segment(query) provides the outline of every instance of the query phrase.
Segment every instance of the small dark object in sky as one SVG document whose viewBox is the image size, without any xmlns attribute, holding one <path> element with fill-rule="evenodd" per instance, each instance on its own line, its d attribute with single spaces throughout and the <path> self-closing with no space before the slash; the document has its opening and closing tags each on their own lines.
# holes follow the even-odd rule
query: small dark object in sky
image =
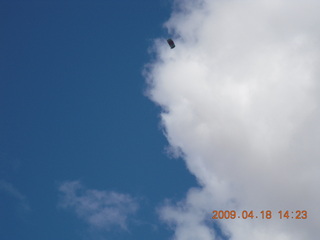
<svg viewBox="0 0 320 240">
<path fill-rule="evenodd" d="M 167 41 L 168 43 L 172 50 L 175 46 L 174 41 L 171 39 L 167 39 Z"/>
</svg>

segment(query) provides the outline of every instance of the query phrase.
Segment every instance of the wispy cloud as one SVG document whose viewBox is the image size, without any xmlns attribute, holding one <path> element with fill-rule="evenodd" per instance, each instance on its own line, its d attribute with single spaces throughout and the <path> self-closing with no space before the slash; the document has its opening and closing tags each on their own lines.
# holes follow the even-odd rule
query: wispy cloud
<svg viewBox="0 0 320 240">
<path fill-rule="evenodd" d="M 111 227 L 117 226 L 124 230 L 127 230 L 127 225 L 129 216 L 134 214 L 138 208 L 138 201 L 129 195 L 110 191 L 106 191 L 90 189 L 85 188 L 79 181 L 68 181 L 60 185 L 59 190 L 61 194 L 61 198 L 59 206 L 63 208 L 73 210 L 79 218 L 87 222 L 92 227 L 103 230 L 110 230 Z"/>
<path fill-rule="evenodd" d="M 165 40 L 156 40 L 155 48 L 158 58 L 148 66 L 146 77 L 150 85 L 149 97 L 163 108 L 162 121 L 170 145 L 182 152 L 189 170 L 198 180 L 200 187 L 189 191 L 185 199 L 177 204 L 169 204 L 162 208 L 161 218 L 174 225 L 176 240 L 196 239 L 209 240 L 217 239 L 207 221 L 212 210 L 254 210 L 258 214 L 263 210 L 273 210 L 273 217 L 271 221 L 258 219 L 252 221 L 239 219 L 220 221 L 221 230 L 233 240 L 260 239 L 292 240 L 317 239 L 320 234 L 320 209 L 318 205 L 320 201 L 319 185 L 320 181 L 320 151 L 318 146 L 320 134 L 319 64 L 320 60 L 319 1 L 313 0 L 302 1 L 294 0 L 177 0 L 175 9 L 166 25 L 175 40 L 176 48 L 170 50 Z M 308 210 L 309 218 L 305 220 L 279 219 L 278 210 Z"/>
<path fill-rule="evenodd" d="M 12 197 L 17 200 L 20 205 L 23 209 L 27 211 L 30 210 L 30 206 L 29 205 L 26 197 L 16 188 L 10 183 L 4 180 L 0 180 L 0 190 L 4 192 L 8 195 Z"/>
</svg>

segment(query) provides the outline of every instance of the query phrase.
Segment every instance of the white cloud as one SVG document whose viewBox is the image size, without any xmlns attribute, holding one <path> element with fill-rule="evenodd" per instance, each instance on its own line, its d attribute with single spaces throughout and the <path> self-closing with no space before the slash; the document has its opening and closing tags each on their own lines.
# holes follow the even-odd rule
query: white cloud
<svg viewBox="0 0 320 240">
<path fill-rule="evenodd" d="M 28 211 L 31 209 L 29 205 L 26 197 L 16 188 L 10 183 L 4 180 L 0 180 L 0 190 L 6 193 L 10 196 L 17 200 L 22 208 L 26 211 Z"/>
<path fill-rule="evenodd" d="M 69 181 L 60 185 L 59 190 L 62 194 L 62 197 L 59 205 L 64 208 L 74 210 L 78 217 L 87 222 L 92 227 L 97 229 L 110 230 L 110 227 L 114 227 L 117 226 L 124 230 L 127 230 L 128 217 L 136 212 L 138 205 L 137 201 L 129 195 L 120 193 L 96 190 L 91 189 L 87 189 L 78 181 Z"/>
<path fill-rule="evenodd" d="M 318 147 L 320 133 L 319 120 L 320 113 L 319 88 L 320 32 L 319 28 L 320 20 L 318 12 L 320 2 L 313 0 L 300 1 L 296 0 L 181 0 L 176 2 L 177 8 L 166 25 L 175 38 L 176 48 L 171 50 L 164 40 L 157 40 L 155 44 L 158 59 L 149 65 L 147 71 L 147 79 L 150 85 L 149 97 L 163 108 L 162 121 L 170 145 L 182 151 L 189 170 L 196 176 L 201 187 L 188 193 L 186 199 L 177 206 L 170 204 L 162 209 L 161 217 L 175 226 L 175 240 L 185 240 L 197 233 L 201 240 L 217 239 L 205 220 L 212 210 L 273 210 L 273 220 L 221 220 L 221 228 L 232 240 L 261 239 L 291 240 L 316 239 L 320 234 L 320 209 L 317 205 L 320 201 L 320 151 Z M 279 220 L 277 215 L 279 210 L 291 210 L 308 210 L 309 216 L 308 220 Z"/>
</svg>

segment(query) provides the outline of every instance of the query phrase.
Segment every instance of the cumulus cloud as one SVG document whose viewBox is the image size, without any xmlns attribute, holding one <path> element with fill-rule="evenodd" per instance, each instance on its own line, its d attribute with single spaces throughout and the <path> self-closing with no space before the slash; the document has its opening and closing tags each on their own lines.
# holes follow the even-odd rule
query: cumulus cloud
<svg viewBox="0 0 320 240">
<path fill-rule="evenodd" d="M 86 189 L 79 181 L 67 181 L 60 185 L 59 190 L 61 193 L 61 200 L 59 204 L 60 207 L 73 210 L 79 218 L 87 222 L 91 227 L 102 230 L 110 230 L 111 227 L 119 227 L 124 230 L 127 230 L 128 217 L 136 212 L 138 208 L 138 204 L 136 200 L 129 195 L 120 193 L 90 189 Z"/>
<path fill-rule="evenodd" d="M 254 210 L 257 214 L 263 210 L 272 210 L 273 219 L 236 220 L 222 220 L 217 223 L 222 232 L 232 240 L 259 239 L 293 240 L 316 239 L 320 234 L 320 211 L 318 205 L 320 201 L 320 170 L 319 125 L 320 109 L 319 88 L 320 32 L 319 1 L 313 0 L 300 1 L 296 0 L 175 0 L 175 9 L 165 26 L 174 37 L 176 48 L 171 50 L 163 39 L 156 40 L 154 48 L 157 56 L 156 60 L 146 67 L 146 78 L 149 85 L 149 96 L 154 102 L 162 107 L 161 119 L 168 140 L 171 146 L 181 152 L 190 172 L 197 178 L 200 187 L 189 191 L 181 202 L 164 206 L 160 212 L 161 218 L 173 226 L 176 240 L 200 239 L 205 240 L 220 239 L 209 220 L 211 210 Z M 278 210 L 286 211 L 307 210 L 309 216 L 307 220 L 279 219 Z"/>
</svg>

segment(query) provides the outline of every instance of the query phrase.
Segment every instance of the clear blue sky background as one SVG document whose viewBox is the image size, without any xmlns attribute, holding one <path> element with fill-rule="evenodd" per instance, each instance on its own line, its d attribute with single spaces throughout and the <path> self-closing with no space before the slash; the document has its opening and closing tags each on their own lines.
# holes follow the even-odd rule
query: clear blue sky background
<svg viewBox="0 0 320 240">
<path fill-rule="evenodd" d="M 0 180 L 3 186 L 0 190 L 0 240 L 29 240 L 41 239 L 52 240 L 89 239 L 92 234 L 86 224 L 73 213 L 58 207 L 59 199 L 58 187 L 61 182 L 79 180 L 90 189 L 123 192 L 139 198 L 140 209 L 134 217 L 139 224 L 130 224 L 128 233 L 120 230 L 101 232 L 98 235 L 107 239 L 166 239 L 172 234 L 168 227 L 160 223 L 155 210 L 166 198 L 181 199 L 189 187 L 195 185 L 195 180 L 187 171 L 182 160 L 170 159 L 165 153 L 166 141 L 159 127 L 159 109 L 142 94 L 146 88 L 145 81 L 141 73 L 144 65 L 151 59 L 147 51 L 154 38 L 168 36 L 161 24 L 169 18 L 171 9 L 171 0 L 70 0 L 34 1 L 0 0 Z"/>
</svg>

